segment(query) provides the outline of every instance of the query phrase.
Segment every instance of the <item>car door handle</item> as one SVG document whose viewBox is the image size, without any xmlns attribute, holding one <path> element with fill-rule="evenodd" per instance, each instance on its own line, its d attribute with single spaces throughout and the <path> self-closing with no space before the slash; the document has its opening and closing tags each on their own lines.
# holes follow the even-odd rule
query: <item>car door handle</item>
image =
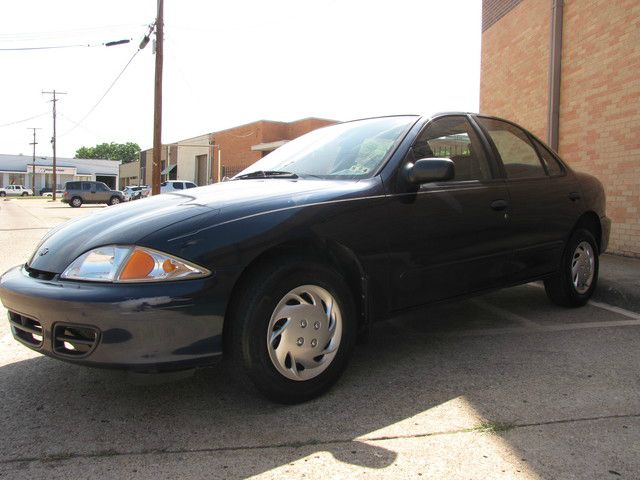
<svg viewBox="0 0 640 480">
<path fill-rule="evenodd" d="M 508 203 L 507 201 L 502 199 L 498 199 L 498 200 L 493 201 L 490 205 L 493 210 L 500 211 L 504 210 L 508 207 Z"/>
<path fill-rule="evenodd" d="M 581 196 L 579 192 L 572 192 L 568 194 L 570 200 L 575 201 L 580 200 L 581 198 Z"/>
</svg>

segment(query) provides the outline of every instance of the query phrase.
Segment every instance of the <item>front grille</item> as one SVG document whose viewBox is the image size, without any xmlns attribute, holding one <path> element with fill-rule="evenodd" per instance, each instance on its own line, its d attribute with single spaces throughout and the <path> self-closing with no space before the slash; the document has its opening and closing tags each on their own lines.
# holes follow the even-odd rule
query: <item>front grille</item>
<svg viewBox="0 0 640 480">
<path fill-rule="evenodd" d="M 42 325 L 37 320 L 9 311 L 9 320 L 14 337 L 25 344 L 38 348 L 42 346 L 43 340 L 43 334 Z"/>
<path fill-rule="evenodd" d="M 56 354 L 73 357 L 82 357 L 91 353 L 97 344 L 99 336 L 98 330 L 92 327 L 85 326 L 71 325 L 57 323 L 54 325 L 53 334 L 53 350 Z"/>
</svg>

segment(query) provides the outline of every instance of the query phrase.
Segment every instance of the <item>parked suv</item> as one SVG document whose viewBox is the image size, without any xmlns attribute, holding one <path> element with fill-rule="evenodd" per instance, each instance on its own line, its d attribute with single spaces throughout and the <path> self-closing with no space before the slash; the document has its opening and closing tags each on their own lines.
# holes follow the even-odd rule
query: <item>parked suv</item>
<svg viewBox="0 0 640 480">
<path fill-rule="evenodd" d="M 175 180 L 166 181 L 161 183 L 161 193 L 166 193 L 178 190 L 193 188 L 198 187 L 195 183 L 188 181 Z"/>
<path fill-rule="evenodd" d="M 103 203 L 110 205 L 118 204 L 125 201 L 122 191 L 112 190 L 103 182 L 91 181 L 74 181 L 65 183 L 65 190 L 62 198 L 62 202 L 67 203 L 72 207 L 78 208 L 84 203 L 90 204 Z"/>
<path fill-rule="evenodd" d="M 0 197 L 11 196 L 29 196 L 33 195 L 33 191 L 21 185 L 10 185 L 0 189 Z"/>
</svg>

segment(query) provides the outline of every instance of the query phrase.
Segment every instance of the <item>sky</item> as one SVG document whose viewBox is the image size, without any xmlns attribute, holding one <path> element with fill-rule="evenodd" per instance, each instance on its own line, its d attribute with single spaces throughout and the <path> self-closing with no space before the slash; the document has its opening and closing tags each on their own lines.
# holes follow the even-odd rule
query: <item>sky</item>
<svg viewBox="0 0 640 480">
<path fill-rule="evenodd" d="M 481 0 L 271 0 L 165 0 L 165 34 L 162 142 L 168 143 L 262 119 L 290 121 L 311 116 L 341 120 L 381 115 L 459 110 L 477 111 L 479 103 Z M 135 55 L 140 41 L 156 17 L 156 0 L 112 0 L 105 2 L 81 0 L 25 0 L 4 3 L 0 26 L 0 153 L 31 155 L 32 127 L 38 127 L 36 155 L 51 155 L 52 117 L 50 97 L 41 91 L 65 91 L 57 105 L 57 156 L 71 158 L 79 147 L 108 142 L 137 142 L 143 150 L 153 145 L 154 56 L 151 43 Z M 38 50 L 2 50 L 30 47 L 64 46 L 77 44 L 97 46 Z M 133 55 L 132 61 L 103 100 L 98 102 Z M 119 39 L 133 39 L 129 44 L 107 47 L 101 44 Z"/>
</svg>

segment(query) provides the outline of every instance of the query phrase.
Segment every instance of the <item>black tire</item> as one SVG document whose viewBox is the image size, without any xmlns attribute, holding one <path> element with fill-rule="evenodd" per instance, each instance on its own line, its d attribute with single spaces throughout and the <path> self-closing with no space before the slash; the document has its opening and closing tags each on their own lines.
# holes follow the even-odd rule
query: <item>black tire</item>
<svg viewBox="0 0 640 480">
<path fill-rule="evenodd" d="M 597 286 L 599 267 L 599 252 L 597 243 L 592 233 L 586 229 L 576 229 L 570 238 L 565 248 L 558 274 L 544 282 L 546 292 L 551 301 L 560 306 L 571 308 L 579 307 L 585 305 L 591 297 Z M 593 257 L 593 278 L 588 288 L 585 292 L 580 292 L 574 284 L 572 276 L 572 264 L 576 250 L 584 242 L 588 243 L 592 249 Z"/>
<path fill-rule="evenodd" d="M 115 195 L 111 197 L 108 203 L 108 205 L 116 205 L 120 203 L 121 203 L 121 199 L 117 196 L 116 197 Z"/>
<path fill-rule="evenodd" d="M 302 258 L 282 258 L 259 267 L 250 273 L 250 277 L 240 285 L 225 321 L 225 357 L 232 380 L 245 385 L 252 385 L 268 398 L 279 403 L 290 404 L 300 403 L 316 397 L 327 391 L 338 379 L 346 367 L 356 341 L 357 323 L 356 310 L 352 293 L 345 281 L 335 270 L 314 260 Z M 280 373 L 270 358 L 266 339 L 270 320 L 277 305 L 290 291 L 304 285 L 313 285 L 325 290 L 334 298 L 342 314 L 342 335 L 335 355 L 327 367 L 315 377 L 305 380 L 291 380 Z M 309 327 L 309 333 L 314 334 Z"/>
<path fill-rule="evenodd" d="M 73 208 L 80 208 L 83 202 L 81 197 L 74 197 L 70 200 L 69 205 Z"/>
<path fill-rule="evenodd" d="M 29 195 L 28 194 L 27 192 L 26 192 L 24 192 L 20 195 L 24 197 Z"/>
<path fill-rule="evenodd" d="M 2 191 L 4 192 L 0 192 L 0 197 L 6 197 L 6 192 Z"/>
</svg>

